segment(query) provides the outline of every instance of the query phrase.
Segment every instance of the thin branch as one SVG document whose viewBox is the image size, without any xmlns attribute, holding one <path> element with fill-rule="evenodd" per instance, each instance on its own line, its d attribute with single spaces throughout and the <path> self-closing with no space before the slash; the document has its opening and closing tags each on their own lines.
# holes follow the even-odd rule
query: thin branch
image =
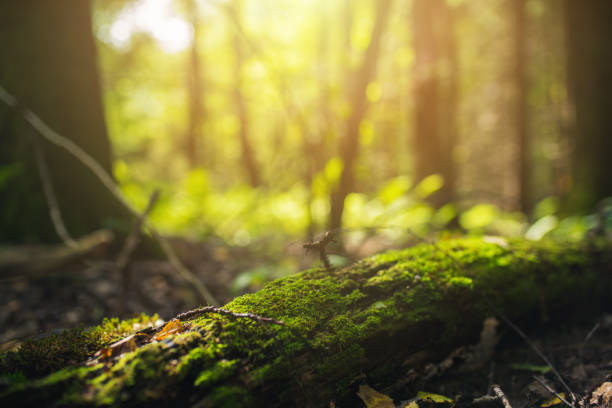
<svg viewBox="0 0 612 408">
<path fill-rule="evenodd" d="M 37 166 L 45 198 L 48 205 L 50 218 L 57 234 L 67 247 L 78 249 L 78 244 L 69 233 L 63 220 L 49 172 L 45 157 L 37 139 L 32 136 L 32 142 Z"/>
<path fill-rule="evenodd" d="M 331 264 L 328 256 L 326 252 L 326 247 L 330 242 L 335 242 L 334 237 L 334 233 L 328 230 L 321 239 L 313 242 L 304 243 L 302 248 L 309 250 L 315 249 L 319 251 L 320 260 L 328 271 L 331 270 Z"/>
<path fill-rule="evenodd" d="M 179 320 L 187 320 L 192 319 L 206 313 L 215 313 L 224 315 L 229 317 L 238 318 L 246 318 L 261 322 L 269 323 L 279 325 L 284 325 L 284 322 L 272 318 L 264 317 L 251 313 L 238 313 L 223 309 L 213 306 L 207 306 L 200 308 L 196 309 L 176 315 L 178 316 L 174 317 Z"/>
<path fill-rule="evenodd" d="M 192 284 L 204 300 L 211 305 L 216 305 L 220 304 L 200 279 L 191 272 L 180 260 L 167 239 L 163 237 L 153 228 L 149 226 L 149 229 L 154 237 L 158 242 L 162 250 L 170 263 L 183 279 Z"/>
<path fill-rule="evenodd" d="M 536 353 L 547 365 L 555 375 L 571 397 L 573 401 L 577 401 L 575 395 L 551 362 L 546 356 L 531 340 L 524 332 L 507 317 L 493 306 L 494 305 L 485 298 L 485 300 L 498 316 L 516 332 Z"/>
<path fill-rule="evenodd" d="M 153 208 L 160 195 L 159 190 L 155 190 L 150 197 L 146 208 L 145 209 L 136 221 L 132 228 L 130 234 L 126 240 L 121 252 L 116 261 L 116 267 L 121 272 L 126 266 L 132 253 L 137 246 L 140 240 L 140 235 L 142 227 L 145 222 L 148 215 Z"/>
<path fill-rule="evenodd" d="M 597 322 L 595 325 L 589 332 L 586 336 L 583 342 L 583 345 L 587 343 L 598 329 L 600 328 L 601 324 L 600 322 Z"/>
<path fill-rule="evenodd" d="M 141 215 L 133 208 L 129 204 L 125 199 L 113 179 L 99 164 L 95 159 L 77 145 L 71 140 L 57 133 L 51 128 L 29 109 L 20 106 L 19 111 L 25 120 L 44 138 L 50 142 L 64 149 L 93 172 L 93 173 L 107 189 L 133 216 L 138 218 Z M 144 224 L 151 232 L 153 236 L 159 243 L 168 260 L 176 271 L 187 281 L 190 282 L 208 303 L 217 304 L 216 300 L 201 281 L 190 271 L 182 264 L 165 238 L 162 237 L 153 226 L 145 222 Z M 0 85 L 0 99 L 13 109 L 18 109 L 18 100 Z"/>
<path fill-rule="evenodd" d="M 501 388 L 498 384 L 493 384 L 491 388 L 494 392 L 500 401 L 501 401 L 505 408 L 512 408 L 512 407 L 507 398 L 501 389 Z"/>
<path fill-rule="evenodd" d="M 122 279 L 121 313 L 125 310 L 125 306 L 130 282 L 130 275 L 127 267 L 132 254 L 135 249 L 139 244 L 142 227 L 148 215 L 155 205 L 160 195 L 160 190 L 155 190 L 150 197 L 147 206 L 140 216 L 135 222 L 129 235 L 115 263 L 117 270 Z"/>
<path fill-rule="evenodd" d="M 574 408 L 574 404 L 569 403 L 566 399 L 550 387 L 539 377 L 534 375 L 533 378 L 539 383 L 547 390 L 568 406 L 572 408 Z"/>
</svg>

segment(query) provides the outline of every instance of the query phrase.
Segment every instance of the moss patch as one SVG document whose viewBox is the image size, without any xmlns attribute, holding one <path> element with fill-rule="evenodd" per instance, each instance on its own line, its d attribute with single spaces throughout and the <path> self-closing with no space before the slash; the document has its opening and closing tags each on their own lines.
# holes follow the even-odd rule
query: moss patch
<svg viewBox="0 0 612 408">
<path fill-rule="evenodd" d="M 25 378 L 37 378 L 58 370 L 67 366 L 82 362 L 92 355 L 98 350 L 136 331 L 151 325 L 158 319 L 157 315 L 150 317 L 143 314 L 138 317 L 122 321 L 116 318 L 106 319 L 98 326 L 86 329 L 81 328 L 68 330 L 56 334 L 52 334 L 39 339 L 30 339 L 25 341 L 16 352 L 9 352 L 0 354 L 0 372 L 4 376 L 16 376 L 21 375 Z"/>
<path fill-rule="evenodd" d="M 157 405 L 200 402 L 216 406 L 266 405 L 271 406 L 323 404 L 349 390 L 349 385 L 362 373 L 368 374 L 370 381 L 383 381 L 408 369 L 400 364 L 404 359 L 426 349 L 433 358 L 478 335 L 483 318 L 491 314 L 491 303 L 514 319 L 530 314 L 544 303 L 554 308 L 583 298 L 602 299 L 609 289 L 610 252 L 607 244 L 596 243 L 589 245 L 513 240 L 502 246 L 475 238 L 465 238 L 386 253 L 361 261 L 350 267 L 332 271 L 313 269 L 272 282 L 259 292 L 237 298 L 224 307 L 236 312 L 249 312 L 284 321 L 284 327 L 218 315 L 203 316 L 193 321 L 191 331 L 124 355 L 113 368 L 105 370 L 101 367 L 70 368 L 39 381 L 27 381 L 0 392 L 0 401 L 70 401 L 70 405 Z M 42 388 L 52 391 L 37 399 L 33 395 Z"/>
</svg>

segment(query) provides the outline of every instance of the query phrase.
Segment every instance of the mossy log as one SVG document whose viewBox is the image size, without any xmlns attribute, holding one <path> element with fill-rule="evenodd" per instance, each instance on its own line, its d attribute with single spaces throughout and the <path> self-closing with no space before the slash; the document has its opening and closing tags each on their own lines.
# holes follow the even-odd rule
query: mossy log
<svg viewBox="0 0 612 408">
<path fill-rule="evenodd" d="M 0 406 L 224 406 L 329 406 L 330 400 L 340 404 L 343 398 L 354 393 L 354 383 L 365 378 L 371 386 L 386 386 L 426 363 L 438 361 L 459 345 L 476 341 L 484 318 L 495 313 L 492 308 L 520 324 L 536 319 L 545 306 L 549 317 L 580 304 L 604 306 L 610 293 L 611 259 L 608 243 L 591 243 L 576 244 L 514 240 L 487 241 L 475 238 L 463 238 L 381 254 L 361 261 L 347 268 L 330 271 L 314 269 L 274 281 L 258 292 L 237 298 L 223 308 L 239 313 L 252 313 L 285 322 L 279 325 L 211 313 L 193 320 L 188 331 L 144 346 L 120 356 L 112 363 L 89 365 L 73 363 L 43 378 L 26 378 L 27 358 L 18 354 L 2 356 L 3 383 L 0 387 Z M 79 350 L 86 355 L 94 352 Z"/>
</svg>

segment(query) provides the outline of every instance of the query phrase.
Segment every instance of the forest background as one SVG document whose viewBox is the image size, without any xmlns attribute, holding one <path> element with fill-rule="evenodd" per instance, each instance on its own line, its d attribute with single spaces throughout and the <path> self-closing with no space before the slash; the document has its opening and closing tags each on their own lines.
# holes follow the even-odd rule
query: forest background
<svg viewBox="0 0 612 408">
<path fill-rule="evenodd" d="M 60 212 L 69 233 L 76 238 L 104 227 L 126 235 L 133 220 L 83 165 L 58 148 L 38 139 L 23 120 L 21 107 L 34 111 L 53 129 L 82 147 L 112 174 L 128 204 L 142 212 L 154 190 L 162 192 L 148 219 L 161 233 L 214 244 L 213 258 L 238 265 L 227 282 L 231 295 L 260 288 L 266 281 L 295 272 L 317 260 L 304 255 L 301 245 L 327 230 L 344 231 L 331 259 L 336 266 L 375 252 L 460 233 L 579 240 L 598 224 L 597 207 L 612 191 L 607 162 L 610 153 L 610 79 L 612 56 L 605 37 L 610 9 L 605 3 L 546 0 L 336 0 L 225 0 L 111 0 L 88 2 L 70 0 L 61 9 L 49 0 L 0 5 L 0 50 L 5 56 L 0 72 L 0 83 L 21 105 L 0 107 L 3 144 L 10 147 L 0 152 L 1 242 L 15 243 L 58 242 L 38 172 L 35 151 L 44 151 Z"/>
</svg>

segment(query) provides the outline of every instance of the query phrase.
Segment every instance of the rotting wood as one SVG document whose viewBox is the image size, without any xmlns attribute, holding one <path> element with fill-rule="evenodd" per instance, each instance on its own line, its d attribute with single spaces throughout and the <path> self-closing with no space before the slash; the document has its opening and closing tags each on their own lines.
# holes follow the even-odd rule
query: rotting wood
<svg viewBox="0 0 612 408">
<path fill-rule="evenodd" d="M 22 381 L 0 391 L 0 404 L 11 406 L 38 405 L 103 406 L 174 406 L 178 405 L 223 406 L 324 406 L 335 400 L 340 407 L 344 398 L 355 397 L 355 381 L 365 381 L 376 390 L 421 370 L 428 363 L 440 361 L 459 345 L 476 342 L 484 318 L 494 314 L 484 297 L 517 324 L 536 323 L 533 318 L 544 300 L 551 316 L 567 317 L 567 310 L 579 311 L 577 305 L 592 307 L 606 303 L 610 292 L 612 256 L 609 243 L 568 244 L 545 241 L 539 242 L 511 239 L 503 246 L 472 237 L 376 255 L 344 269 L 313 269 L 272 282 L 259 292 L 237 298 L 222 308 L 235 313 L 250 313 L 284 322 L 284 326 L 260 324 L 250 319 L 234 319 L 225 315 L 207 314 L 192 319 L 189 330 L 121 356 L 112 367 L 75 365 L 39 380 Z M 425 357 L 416 359 L 411 357 L 419 353 Z"/>
<path fill-rule="evenodd" d="M 54 270 L 60 270 L 67 265 L 76 262 L 89 258 L 97 252 L 103 251 L 113 240 L 113 233 L 108 230 L 100 230 L 79 238 L 75 241 L 76 245 L 72 248 L 65 245 L 48 245 L 26 246 L 13 247 L 7 246 L 0 247 L 0 279 L 23 277 L 40 274 Z"/>
</svg>

